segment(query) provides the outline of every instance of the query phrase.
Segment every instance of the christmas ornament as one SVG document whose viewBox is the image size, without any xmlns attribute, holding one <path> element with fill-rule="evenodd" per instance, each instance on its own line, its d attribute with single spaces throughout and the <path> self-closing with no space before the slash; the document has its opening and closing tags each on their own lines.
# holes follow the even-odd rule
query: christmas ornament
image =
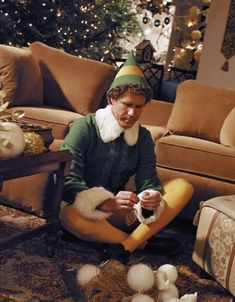
<svg viewBox="0 0 235 302">
<path fill-rule="evenodd" d="M 180 300 L 178 298 L 172 297 L 166 300 L 168 301 L 165 302 L 179 302 Z"/>
<path fill-rule="evenodd" d="M 127 273 L 127 279 L 129 286 L 133 289 L 138 292 L 144 292 L 152 288 L 154 284 L 155 280 L 155 277 L 152 269 L 148 265 L 141 263 L 139 263 L 131 266 Z"/>
<path fill-rule="evenodd" d="M 187 294 L 179 298 L 178 288 L 172 283 L 177 280 L 178 274 L 176 269 L 173 265 L 167 264 L 162 265 L 154 272 L 151 267 L 143 263 L 135 264 L 128 268 L 120 262 L 116 260 L 109 260 L 98 266 L 90 264 L 83 265 L 78 271 L 76 275 L 77 282 L 82 288 L 89 301 L 119 301 L 142 302 L 152 302 L 156 301 L 161 302 L 197 302 L 197 293 L 191 294 Z M 143 293 L 147 291 L 149 293 Z"/>
<path fill-rule="evenodd" d="M 173 300 L 178 301 L 179 295 L 179 294 L 178 290 L 174 284 L 177 280 L 178 276 L 177 270 L 175 266 L 169 264 L 165 264 L 161 266 L 157 269 L 156 276 L 156 284 L 159 290 L 159 298 L 161 302 L 167 302 L 170 300 L 175 301 Z"/>
<path fill-rule="evenodd" d="M 166 277 L 171 283 L 175 283 L 178 277 L 178 273 L 176 267 L 170 264 L 165 264 L 163 265 L 158 268 L 158 272 L 162 272 L 165 273 Z"/>
<path fill-rule="evenodd" d="M 171 281 L 167 280 L 166 273 L 161 271 L 156 271 L 155 274 L 155 285 L 159 290 L 163 290 L 168 288 L 170 283 L 170 282 Z"/>
<path fill-rule="evenodd" d="M 23 153 L 25 146 L 24 134 L 22 129 L 15 123 L 11 122 L 4 122 L 0 123 L 0 159 L 3 159 L 15 157 L 20 155 Z"/>
<path fill-rule="evenodd" d="M 201 39 L 202 35 L 200 31 L 201 30 L 193 30 L 191 33 L 191 35 L 192 39 L 197 41 Z"/>
<path fill-rule="evenodd" d="M 196 302 L 197 300 L 197 293 L 191 294 L 187 294 L 183 296 L 179 299 L 179 292 L 177 288 L 174 283 L 175 283 L 178 277 L 178 273 L 176 267 L 172 265 L 168 264 L 163 264 L 165 265 L 160 266 L 156 272 L 155 273 L 156 276 L 155 285 L 159 290 L 158 296 L 158 300 L 156 301 L 163 302 Z"/>
<path fill-rule="evenodd" d="M 197 17 L 200 13 L 200 9 L 196 6 L 192 6 L 189 10 L 189 12 L 190 16 L 195 17 Z"/>
<path fill-rule="evenodd" d="M 194 53 L 194 60 L 198 63 L 199 63 L 202 51 L 202 47 L 198 48 Z"/>
<path fill-rule="evenodd" d="M 82 286 L 86 285 L 92 278 L 98 276 L 100 272 L 100 268 L 98 266 L 91 264 L 85 264 L 87 265 L 83 265 L 78 271 L 76 275 L 76 279 L 79 285 Z"/>
<path fill-rule="evenodd" d="M 169 283 L 169 287 L 167 289 L 161 290 L 159 292 L 159 298 L 161 302 L 168 302 L 169 299 L 173 298 L 178 299 L 179 297 L 179 293 L 177 288 L 173 283 Z"/>
<path fill-rule="evenodd" d="M 127 271 L 125 265 L 116 260 L 109 260 L 99 265 L 99 270 L 100 270 L 98 275 L 93 277 L 86 283 L 82 287 L 84 291 L 86 297 L 90 297 L 87 299 L 90 301 L 124 301 L 125 296 L 132 296 L 135 292 L 129 288 L 127 281 L 126 274 Z M 80 275 L 83 275 L 82 271 Z"/>
<path fill-rule="evenodd" d="M 180 302 L 196 302 L 197 300 L 197 294 L 196 292 L 193 294 L 187 294 L 185 295 L 180 298 Z"/>
<path fill-rule="evenodd" d="M 24 133 L 25 145 L 24 154 L 29 155 L 39 154 L 43 153 L 46 149 L 42 138 L 41 137 L 41 136 L 34 132 L 26 132 Z"/>
<path fill-rule="evenodd" d="M 132 302 L 152 302 L 156 301 L 150 296 L 145 294 L 139 294 L 135 296 L 134 296 L 131 301 Z"/>
<path fill-rule="evenodd" d="M 102 266 L 101 277 L 109 276 L 109 279 L 112 279 L 115 283 L 120 285 L 122 288 L 123 278 L 125 279 L 126 273 L 126 269 L 125 265 L 116 260 L 112 260 L 107 262 L 106 262 L 104 266 Z"/>
</svg>

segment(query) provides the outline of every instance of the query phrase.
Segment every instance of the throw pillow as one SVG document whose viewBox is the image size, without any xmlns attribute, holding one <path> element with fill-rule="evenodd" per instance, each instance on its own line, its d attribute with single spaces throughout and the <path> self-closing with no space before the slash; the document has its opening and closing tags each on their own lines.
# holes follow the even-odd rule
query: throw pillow
<svg viewBox="0 0 235 302">
<path fill-rule="evenodd" d="M 31 53 L 28 49 L 23 49 L 11 46 L 4 45 L 0 45 L 0 103 L 2 104 L 8 101 L 10 107 L 15 106 L 21 106 L 25 105 L 30 106 L 38 106 L 43 105 L 43 84 L 40 70 L 39 66 L 37 62 L 33 57 Z"/>
<path fill-rule="evenodd" d="M 205 139 L 219 143 L 220 143 L 220 131 L 226 117 L 235 105 L 235 90 L 226 88 L 218 87 L 203 83 L 197 80 L 187 80 L 178 85 L 175 103 L 172 112 L 168 121 L 167 128 L 171 131 L 176 134 L 190 136 Z"/>
<path fill-rule="evenodd" d="M 45 105 L 58 107 L 77 112 L 83 115 L 97 110 L 99 106 L 103 96 L 113 80 L 114 74 L 114 69 L 111 65 L 98 61 L 76 57 L 65 52 L 46 45 L 40 42 L 33 42 L 30 46 L 33 55 L 39 62 L 42 72 L 44 83 L 44 93 Z"/>
<path fill-rule="evenodd" d="M 221 129 L 220 136 L 220 140 L 221 144 L 233 148 L 235 148 L 235 107 L 234 107 L 225 119 L 225 120 Z"/>
</svg>

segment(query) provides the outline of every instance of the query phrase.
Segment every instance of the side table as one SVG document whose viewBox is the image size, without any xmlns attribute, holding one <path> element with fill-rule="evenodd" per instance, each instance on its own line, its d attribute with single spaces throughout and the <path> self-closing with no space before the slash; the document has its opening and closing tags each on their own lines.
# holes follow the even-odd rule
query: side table
<svg viewBox="0 0 235 302">
<path fill-rule="evenodd" d="M 2 190 L 3 181 L 45 172 L 51 172 L 54 179 L 50 188 L 52 198 L 47 200 L 46 199 L 48 212 L 46 216 L 46 220 L 45 224 L 30 230 L 0 241 L 0 251 L 12 247 L 17 244 L 22 243 L 23 241 L 31 239 L 32 237 L 46 233 L 47 253 L 49 256 L 53 256 L 55 251 L 55 245 L 57 233 L 59 226 L 59 216 L 60 206 L 62 199 L 62 193 L 65 175 L 69 174 L 72 157 L 71 153 L 67 150 L 53 152 L 51 151 L 41 154 L 29 156 L 21 156 L 10 159 L 0 160 L 0 190 Z"/>
</svg>

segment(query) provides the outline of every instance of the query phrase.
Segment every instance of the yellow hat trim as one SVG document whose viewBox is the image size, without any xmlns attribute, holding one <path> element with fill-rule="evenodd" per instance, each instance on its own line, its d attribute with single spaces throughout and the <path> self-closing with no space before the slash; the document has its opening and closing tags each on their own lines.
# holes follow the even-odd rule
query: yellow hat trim
<svg viewBox="0 0 235 302">
<path fill-rule="evenodd" d="M 120 76 L 131 75 L 137 75 L 143 77 L 144 77 L 144 73 L 143 72 L 140 68 L 141 67 L 135 66 L 125 66 L 121 68 L 116 76 L 116 78 Z"/>
</svg>

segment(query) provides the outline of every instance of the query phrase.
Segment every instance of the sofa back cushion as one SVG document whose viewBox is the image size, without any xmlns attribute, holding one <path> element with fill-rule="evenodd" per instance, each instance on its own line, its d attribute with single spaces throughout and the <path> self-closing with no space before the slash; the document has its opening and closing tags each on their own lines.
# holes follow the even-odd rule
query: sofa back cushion
<svg viewBox="0 0 235 302">
<path fill-rule="evenodd" d="M 63 108 L 66 109 L 77 112 L 84 115 L 97 110 L 99 106 L 103 96 L 113 80 L 114 74 L 114 69 L 111 65 L 98 61 L 76 57 L 65 52 L 46 45 L 40 42 L 33 42 L 29 47 L 32 52 L 34 57 L 38 60 L 41 69 L 44 82 L 44 101 L 45 105 Z"/>
<path fill-rule="evenodd" d="M 37 61 L 33 57 L 29 49 L 23 49 L 11 46 L 5 45 L 0 45 L 0 103 L 10 102 L 9 106 L 29 105 L 34 106 L 39 106 L 43 104 L 43 83 L 39 66 Z"/>
<path fill-rule="evenodd" d="M 220 143 L 220 131 L 226 117 L 235 105 L 235 90 L 219 87 L 212 86 L 198 81 L 199 80 L 187 80 L 178 85 L 175 103 L 170 117 L 168 121 L 167 128 L 176 134 L 190 136 L 205 139 Z"/>
</svg>

